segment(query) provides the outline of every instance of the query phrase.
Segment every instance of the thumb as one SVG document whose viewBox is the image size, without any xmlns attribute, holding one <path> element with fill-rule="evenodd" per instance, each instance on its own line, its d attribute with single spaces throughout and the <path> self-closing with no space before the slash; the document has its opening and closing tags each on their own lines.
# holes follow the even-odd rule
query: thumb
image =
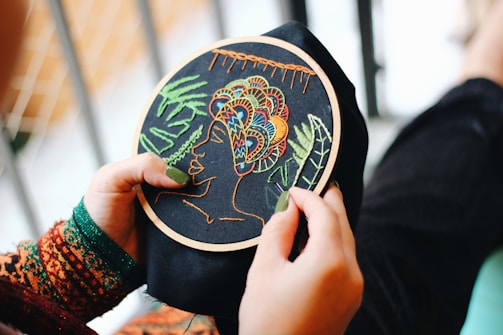
<svg viewBox="0 0 503 335">
<path fill-rule="evenodd" d="M 99 170 L 94 179 L 91 186 L 95 191 L 107 193 L 119 193 L 130 192 L 135 186 L 144 182 L 156 187 L 173 188 L 179 188 L 186 184 L 189 180 L 188 175 L 181 171 L 178 172 L 184 176 L 183 182 L 177 182 L 167 176 L 167 166 L 164 160 L 160 157 L 152 153 L 145 153 L 131 157 L 122 161 L 107 164 Z"/>
<path fill-rule="evenodd" d="M 264 227 L 262 231 L 255 258 L 274 259 L 280 258 L 284 260 L 288 260 L 293 244 L 299 221 L 299 212 L 297 207 L 293 201 L 289 198 L 288 203 L 288 207 L 284 211 L 274 214 Z"/>
</svg>

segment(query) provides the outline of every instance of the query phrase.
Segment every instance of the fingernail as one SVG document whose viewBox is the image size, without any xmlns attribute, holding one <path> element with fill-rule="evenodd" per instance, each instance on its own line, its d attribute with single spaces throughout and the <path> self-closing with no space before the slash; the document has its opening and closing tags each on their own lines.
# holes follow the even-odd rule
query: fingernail
<svg viewBox="0 0 503 335">
<path fill-rule="evenodd" d="M 289 192 L 287 191 L 285 191 L 281 193 L 280 197 L 279 197 L 275 207 L 275 213 L 277 213 L 282 212 L 286 210 L 288 206 Z"/>
<path fill-rule="evenodd" d="M 165 172 L 166 175 L 171 179 L 179 184 L 183 185 L 188 183 L 190 179 L 189 175 L 183 171 L 173 166 L 167 165 Z"/>
<path fill-rule="evenodd" d="M 332 180 L 331 182 L 336 188 L 340 189 L 340 186 L 337 180 L 333 179 L 335 180 Z"/>
</svg>

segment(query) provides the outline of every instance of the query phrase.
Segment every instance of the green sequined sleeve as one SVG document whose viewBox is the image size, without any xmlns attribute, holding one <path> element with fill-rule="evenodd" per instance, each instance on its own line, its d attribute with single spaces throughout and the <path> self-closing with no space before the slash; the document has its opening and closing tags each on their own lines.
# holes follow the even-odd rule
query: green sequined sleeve
<svg viewBox="0 0 503 335">
<path fill-rule="evenodd" d="M 85 321 L 100 315 L 114 307 L 130 292 L 144 283 L 144 270 L 136 264 L 130 256 L 94 224 L 82 201 L 75 209 L 72 217 L 67 221 L 58 222 L 45 234 L 37 241 L 24 241 L 19 244 L 17 252 L 0 256 L 0 278 L 20 283 L 29 287 L 39 294 L 58 303 L 61 307 L 72 312 Z"/>
</svg>

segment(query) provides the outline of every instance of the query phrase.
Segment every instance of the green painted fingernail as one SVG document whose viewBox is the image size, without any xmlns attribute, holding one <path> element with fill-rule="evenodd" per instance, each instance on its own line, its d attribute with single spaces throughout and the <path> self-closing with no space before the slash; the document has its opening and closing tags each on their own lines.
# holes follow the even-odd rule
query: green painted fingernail
<svg viewBox="0 0 503 335">
<path fill-rule="evenodd" d="M 279 197 L 275 207 L 275 213 L 277 213 L 282 212 L 286 210 L 288 206 L 289 192 L 287 191 L 285 191 L 281 193 L 280 197 Z"/>
<path fill-rule="evenodd" d="M 171 179 L 179 184 L 183 185 L 188 183 L 190 179 L 189 175 L 183 171 L 173 166 L 168 165 L 166 168 L 165 174 Z"/>
</svg>

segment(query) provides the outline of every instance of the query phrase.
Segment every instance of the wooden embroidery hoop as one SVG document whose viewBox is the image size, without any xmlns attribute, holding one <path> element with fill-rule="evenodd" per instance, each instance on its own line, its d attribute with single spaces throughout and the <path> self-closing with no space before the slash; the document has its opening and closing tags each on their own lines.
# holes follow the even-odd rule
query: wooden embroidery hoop
<svg viewBox="0 0 503 335">
<path fill-rule="evenodd" d="M 276 47 L 289 51 L 308 65 L 316 74 L 324 89 L 332 111 L 332 140 L 329 157 L 326 166 L 313 191 L 318 194 L 321 194 L 329 181 L 336 162 L 340 144 L 341 132 L 341 124 L 340 111 L 337 96 L 330 80 L 323 70 L 313 58 L 300 48 L 283 40 L 277 38 L 266 36 L 254 36 L 252 37 L 242 37 L 225 39 L 210 45 L 198 51 L 184 61 L 168 73 L 156 86 L 147 103 L 140 118 L 135 135 L 133 147 L 133 155 L 138 154 L 139 148 L 139 141 L 142 127 L 151 107 L 161 90 L 173 77 L 177 73 L 191 62 L 201 56 L 216 49 L 240 43 L 255 43 L 268 45 Z M 156 227 L 163 233 L 172 239 L 186 246 L 199 250 L 215 252 L 225 252 L 244 249 L 257 245 L 260 235 L 245 240 L 227 243 L 211 243 L 199 241 L 188 237 L 175 230 L 162 220 L 154 210 L 141 185 L 137 189 L 139 200 L 145 212 Z"/>
</svg>

